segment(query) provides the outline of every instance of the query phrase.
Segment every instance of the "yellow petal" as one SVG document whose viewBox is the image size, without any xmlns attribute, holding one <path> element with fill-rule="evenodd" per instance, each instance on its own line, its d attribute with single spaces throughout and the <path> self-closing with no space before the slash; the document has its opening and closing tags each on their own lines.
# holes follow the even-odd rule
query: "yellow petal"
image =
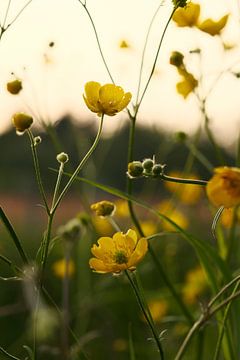
<svg viewBox="0 0 240 360">
<path fill-rule="evenodd" d="M 102 237 L 98 239 L 99 250 L 100 248 L 102 252 L 107 252 L 107 253 L 115 251 L 115 247 L 113 239 L 109 237 Z"/>
<path fill-rule="evenodd" d="M 103 273 L 111 272 L 108 267 L 107 267 L 103 261 L 95 258 L 91 258 L 89 261 L 89 264 L 90 268 L 95 270 L 96 272 Z"/>
<path fill-rule="evenodd" d="M 107 84 L 103 86 L 102 86 L 99 92 L 99 98 L 102 105 L 103 106 L 107 108 L 110 107 L 112 107 L 120 102 L 121 102 L 122 99 L 124 95 L 124 92 L 122 88 L 113 84 Z"/>
<path fill-rule="evenodd" d="M 123 110 L 124 108 L 128 106 L 129 102 L 131 101 L 132 95 L 129 91 L 127 94 L 126 92 L 122 99 L 120 103 L 118 105 L 118 110 L 119 112 Z"/>
<path fill-rule="evenodd" d="M 227 22 L 229 15 L 224 15 L 219 21 L 215 21 L 211 19 L 207 19 L 203 22 L 196 26 L 200 29 L 200 30 L 209 34 L 213 36 L 215 35 L 219 35 L 222 30 L 225 26 Z"/>
<path fill-rule="evenodd" d="M 190 26 L 191 27 L 197 24 L 198 19 L 200 14 L 200 6 L 199 4 L 195 4 L 191 2 L 186 8 L 178 8 L 174 14 L 172 20 L 180 27 Z"/>
<path fill-rule="evenodd" d="M 148 249 L 148 243 L 146 238 L 140 238 L 138 242 L 136 247 L 129 260 L 128 264 L 127 264 L 129 268 L 136 265 L 145 255 Z"/>
<path fill-rule="evenodd" d="M 99 91 L 101 87 L 100 83 L 92 81 L 85 83 L 85 92 L 88 103 L 95 108 L 98 108 L 99 92 Z"/>
<path fill-rule="evenodd" d="M 84 95 L 83 96 L 85 103 L 90 110 L 95 113 L 98 113 L 99 111 L 99 107 L 93 106 Z"/>
</svg>

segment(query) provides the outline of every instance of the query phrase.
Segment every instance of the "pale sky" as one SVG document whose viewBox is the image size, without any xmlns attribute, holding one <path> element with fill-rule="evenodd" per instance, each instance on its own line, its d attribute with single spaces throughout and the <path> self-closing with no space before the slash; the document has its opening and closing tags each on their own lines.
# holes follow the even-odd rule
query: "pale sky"
<svg viewBox="0 0 240 360">
<path fill-rule="evenodd" d="M 1 130 L 6 129 L 11 123 L 10 118 L 15 111 L 25 111 L 55 121 L 64 114 L 72 114 L 76 119 L 84 117 L 89 121 L 95 121 L 95 115 L 91 114 L 83 102 L 82 95 L 85 83 L 91 80 L 98 81 L 103 84 L 110 81 L 102 62 L 91 25 L 85 12 L 78 0 L 34 0 L 3 36 L 0 46 L 0 94 Z M 173 50 L 181 51 L 186 57 L 187 68 L 194 73 L 196 77 L 200 76 L 198 55 L 189 54 L 190 49 L 202 48 L 201 70 L 204 77 L 204 88 L 208 89 L 220 72 L 235 63 L 234 71 L 240 71 L 240 40 L 238 0 L 199 0 L 201 7 L 201 19 L 211 17 L 216 20 L 227 13 L 231 14 L 228 24 L 221 37 L 226 43 L 236 45 L 234 49 L 224 52 L 219 37 L 213 37 L 195 29 L 179 28 L 172 22 L 167 31 L 154 76 L 142 105 L 139 115 L 139 122 L 156 125 L 168 130 L 178 130 L 193 132 L 198 126 L 201 118 L 195 97 L 191 95 L 185 100 L 176 93 L 175 86 L 180 79 L 174 67 L 169 64 L 169 56 Z M 88 0 L 87 4 L 96 26 L 104 54 L 116 84 L 122 86 L 125 91 L 131 91 L 135 98 L 142 50 L 149 23 L 159 3 L 159 0 Z M 226 73 L 214 88 L 207 104 L 214 131 L 217 131 L 221 141 L 229 145 L 235 140 L 240 128 L 240 79 Z M 160 36 L 172 8 L 170 0 L 165 0 L 153 26 L 147 50 L 142 82 L 145 83 L 152 65 Z M 24 90 L 17 96 L 10 95 L 5 91 L 6 83 L 14 78 L 12 72 L 23 81 Z M 105 132 L 120 126 L 124 120 L 124 114 L 111 118 L 105 120 Z M 12 0 L 7 23 L 11 21 L 27 0 Z M 2 0 L 0 5 L 1 23 L 2 23 L 9 0 Z M 131 45 L 129 49 L 119 49 L 119 42 L 124 39 Z M 47 45 L 52 41 L 56 44 L 53 48 Z"/>
</svg>

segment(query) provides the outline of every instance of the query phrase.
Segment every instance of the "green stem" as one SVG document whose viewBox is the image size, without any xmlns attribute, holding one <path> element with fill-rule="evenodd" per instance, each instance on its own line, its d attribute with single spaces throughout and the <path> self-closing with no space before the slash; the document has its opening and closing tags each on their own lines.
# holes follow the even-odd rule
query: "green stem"
<svg viewBox="0 0 240 360">
<path fill-rule="evenodd" d="M 34 138 L 31 131 L 29 130 L 27 130 L 27 134 L 28 134 L 30 140 L 32 153 L 34 165 L 35 173 L 36 173 L 36 177 L 40 193 L 42 197 L 43 201 L 45 205 L 46 210 L 49 216 L 50 211 L 48 206 L 46 197 L 42 181 L 41 176 L 39 163 L 36 148 L 36 146 L 34 142 Z"/>
<path fill-rule="evenodd" d="M 102 130 L 103 124 L 104 114 L 102 114 L 98 130 L 96 137 L 93 144 L 87 153 L 81 161 L 72 175 L 62 191 L 59 196 L 55 203 L 50 212 L 52 214 L 54 214 L 57 208 L 64 196 L 71 186 L 78 174 L 89 158 L 90 157 L 97 146 L 98 142 L 99 142 Z"/>
<path fill-rule="evenodd" d="M 40 287 L 42 287 L 43 286 L 44 274 L 47 260 L 49 247 L 49 242 L 50 244 L 52 226 L 53 218 L 54 214 L 50 214 L 48 218 L 48 223 L 46 233 L 44 234 L 44 238 L 43 240 L 41 257 L 40 264 Z"/>
<path fill-rule="evenodd" d="M 22 360 L 12 355 L 5 350 L 1 347 L 0 348 L 0 353 L 1 353 L 7 357 L 7 358 L 15 360 Z"/>
<path fill-rule="evenodd" d="M 165 175 L 166 174 L 162 174 L 158 176 L 160 177 L 159 178 L 165 181 L 180 183 L 185 184 L 190 184 L 197 185 L 206 186 L 208 182 L 203 180 L 193 179 L 178 178 Z"/>
<path fill-rule="evenodd" d="M 28 264 L 29 262 L 27 256 L 17 235 L 14 229 L 4 212 L 1 206 L 0 209 L 0 217 L 6 228 L 11 237 L 14 242 L 15 245 L 24 264 Z"/>
<path fill-rule="evenodd" d="M 224 315 L 222 320 L 222 324 L 220 332 L 218 338 L 217 343 L 213 360 L 218 360 L 220 352 L 222 342 L 225 330 L 226 323 L 229 313 L 232 303 L 232 301 L 230 301 L 227 306 L 225 310 Z M 240 282 L 239 280 L 236 284 L 232 294 L 235 294 L 239 286 Z"/>
<path fill-rule="evenodd" d="M 19 267 L 12 263 L 12 261 L 4 256 L 0 254 L 0 260 L 1 260 L 12 268 L 16 274 L 20 273 L 22 275 L 23 272 L 22 271 Z"/>
<path fill-rule="evenodd" d="M 144 300 L 143 300 L 138 288 L 138 287 L 127 270 L 125 270 L 125 273 L 131 285 L 135 295 L 138 303 L 147 322 L 150 328 L 154 338 L 159 351 L 160 357 L 161 360 L 164 360 L 164 355 L 161 343 L 156 329 L 149 318 L 148 313 L 145 308 L 144 304 Z"/>
<path fill-rule="evenodd" d="M 54 192 L 52 203 L 52 208 L 53 208 L 56 201 L 59 190 L 62 177 L 64 168 L 65 163 L 64 165 L 64 163 L 60 163 L 57 179 L 55 187 Z"/>
<path fill-rule="evenodd" d="M 213 172 L 213 166 L 205 156 L 196 148 L 195 144 L 191 143 L 185 142 L 186 147 L 187 147 L 197 160 L 211 173 Z"/>
<path fill-rule="evenodd" d="M 112 76 L 106 61 L 102 50 L 100 42 L 96 28 L 96 27 L 93 20 L 91 15 L 88 9 L 87 8 L 86 3 L 82 3 L 81 0 L 78 0 L 81 5 L 82 5 L 88 16 L 92 26 L 94 32 L 98 47 L 102 60 L 110 78 L 113 84 L 114 84 L 114 80 Z"/>
</svg>

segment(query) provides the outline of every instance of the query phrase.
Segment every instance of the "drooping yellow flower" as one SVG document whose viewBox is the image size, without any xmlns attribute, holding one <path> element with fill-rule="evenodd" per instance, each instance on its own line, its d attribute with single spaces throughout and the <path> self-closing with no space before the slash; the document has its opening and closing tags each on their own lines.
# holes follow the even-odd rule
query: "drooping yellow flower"
<svg viewBox="0 0 240 360">
<path fill-rule="evenodd" d="M 209 18 L 210 19 L 207 19 L 201 23 L 196 25 L 200 30 L 209 34 L 213 36 L 218 35 L 220 35 L 221 32 L 225 26 L 228 20 L 229 15 L 226 15 L 217 21 L 215 21 Z"/>
<path fill-rule="evenodd" d="M 196 25 L 197 24 L 200 13 L 200 5 L 192 2 L 185 7 L 183 8 L 178 8 L 175 12 L 172 18 L 173 20 L 177 25 L 177 26 L 182 27 L 188 26 L 191 27 Z"/>
<path fill-rule="evenodd" d="M 187 205 L 191 205 L 196 204 L 199 200 L 202 193 L 202 191 L 201 186 L 192 184 L 185 184 L 173 182 L 165 181 L 164 184 L 167 189 L 171 192 L 175 193 L 178 199 L 183 203 Z M 182 178 L 197 179 L 197 176 L 194 174 L 187 174 L 189 175 L 184 174 L 184 175 L 179 172 L 175 171 L 169 173 L 169 176 L 178 178 Z"/>
<path fill-rule="evenodd" d="M 182 289 L 183 298 L 186 303 L 189 304 L 193 304 L 197 301 L 199 296 L 207 289 L 207 279 L 204 270 L 200 267 L 196 267 L 188 272 L 186 276 L 186 281 Z"/>
<path fill-rule="evenodd" d="M 97 113 L 99 117 L 103 114 L 113 116 L 127 107 L 132 97 L 130 92 L 125 93 L 123 89 L 119 86 L 112 84 L 106 84 L 102 86 L 99 82 L 90 81 L 85 84 L 85 93 L 83 96 L 85 102 L 87 106 L 92 112 Z"/>
<path fill-rule="evenodd" d="M 60 259 L 54 263 L 52 267 L 53 269 L 53 271 L 57 277 L 62 278 L 64 278 L 65 275 L 71 276 L 74 274 L 75 270 L 75 265 L 73 261 L 74 260 L 70 260 L 67 267 L 66 259 Z"/>
<path fill-rule="evenodd" d="M 206 188 L 208 197 L 212 204 L 218 207 L 223 206 L 227 208 L 236 206 L 240 204 L 240 168 L 223 166 L 224 167 L 215 168 L 213 177 L 209 181 Z"/>
<path fill-rule="evenodd" d="M 91 210 L 95 212 L 97 216 L 104 217 L 111 216 L 114 214 L 116 207 L 112 202 L 105 200 L 98 202 L 91 205 Z"/>
<path fill-rule="evenodd" d="M 178 82 L 176 85 L 177 92 L 184 97 L 185 100 L 192 91 L 198 86 L 198 82 L 191 73 L 190 73 L 184 68 L 182 68 L 178 67 L 177 69 L 179 73 L 182 77 L 182 81 Z"/>
<path fill-rule="evenodd" d="M 120 232 L 114 233 L 113 238 L 107 237 L 101 237 L 98 241 L 98 245 L 94 244 L 91 250 L 92 254 L 96 257 L 90 259 L 89 262 L 90 268 L 94 269 L 97 273 L 118 273 L 122 271 L 127 269 L 134 270 L 137 263 L 138 263 L 142 260 L 146 253 L 148 248 L 148 244 L 146 238 L 140 238 L 138 241 L 137 235 L 135 231 L 130 229 L 126 234 Z"/>
<path fill-rule="evenodd" d="M 22 133 L 29 128 L 30 128 L 33 122 L 33 118 L 29 115 L 24 113 L 15 113 L 12 118 L 13 125 L 15 126 L 17 132 Z"/>
</svg>

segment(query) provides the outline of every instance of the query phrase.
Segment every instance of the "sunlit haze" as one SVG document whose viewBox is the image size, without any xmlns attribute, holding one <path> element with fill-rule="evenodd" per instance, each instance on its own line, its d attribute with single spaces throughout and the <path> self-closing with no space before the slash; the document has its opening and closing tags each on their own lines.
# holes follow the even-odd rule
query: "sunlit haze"
<svg viewBox="0 0 240 360">
<path fill-rule="evenodd" d="M 82 96 L 85 82 L 92 80 L 102 83 L 111 82 L 103 64 L 92 27 L 86 12 L 78 0 L 33 0 L 13 25 L 3 35 L 0 45 L 0 85 L 1 89 L 0 96 L 1 126 L 2 131 L 11 126 L 11 115 L 16 111 L 26 111 L 44 119 L 54 121 L 66 114 L 70 114 L 77 120 L 81 119 L 94 122 L 96 117 L 86 108 Z M 186 100 L 176 93 L 176 84 L 179 80 L 179 76 L 175 68 L 169 64 L 169 56 L 173 50 L 181 51 L 185 56 L 187 67 L 198 77 L 203 76 L 203 92 L 209 90 L 215 84 L 206 104 L 212 127 L 227 146 L 235 141 L 240 127 L 239 95 L 240 91 L 240 79 L 229 72 L 222 75 L 216 84 L 215 80 L 223 70 L 230 68 L 232 72 L 240 72 L 240 36 L 239 23 L 240 13 L 237 0 L 217 0 L 205 1 L 197 1 L 202 5 L 201 12 L 202 20 L 210 17 L 216 20 L 227 13 L 231 14 L 229 21 L 221 36 L 212 37 L 195 29 L 179 28 L 172 22 L 167 30 L 154 75 L 142 104 L 139 114 L 139 123 L 152 124 L 167 130 L 180 130 L 192 133 L 199 126 L 201 119 L 198 102 L 192 93 Z M 143 46 L 150 21 L 160 2 L 156 0 L 87 0 L 87 6 L 96 26 L 104 55 L 115 82 L 123 87 L 125 91 L 131 91 L 135 99 Z M 143 71 L 143 87 L 149 75 L 161 34 L 172 10 L 172 2 L 165 0 L 155 20 L 148 43 Z M 23 81 L 23 91 L 17 97 L 7 93 L 6 83 L 15 78 L 11 73 Z M 126 117 L 122 114 L 105 120 L 104 129 L 107 132 L 122 125 Z M 12 0 L 7 22 L 8 24 L 27 1 Z M 9 0 L 3 0 L 0 5 L 1 23 L 2 23 Z M 223 51 L 222 41 L 229 45 L 235 45 L 231 50 Z M 189 54 L 196 48 L 202 48 L 201 61 L 198 54 Z M 127 41 L 129 48 L 120 48 L 121 39 Z M 53 41 L 55 46 L 48 46 Z"/>
</svg>

